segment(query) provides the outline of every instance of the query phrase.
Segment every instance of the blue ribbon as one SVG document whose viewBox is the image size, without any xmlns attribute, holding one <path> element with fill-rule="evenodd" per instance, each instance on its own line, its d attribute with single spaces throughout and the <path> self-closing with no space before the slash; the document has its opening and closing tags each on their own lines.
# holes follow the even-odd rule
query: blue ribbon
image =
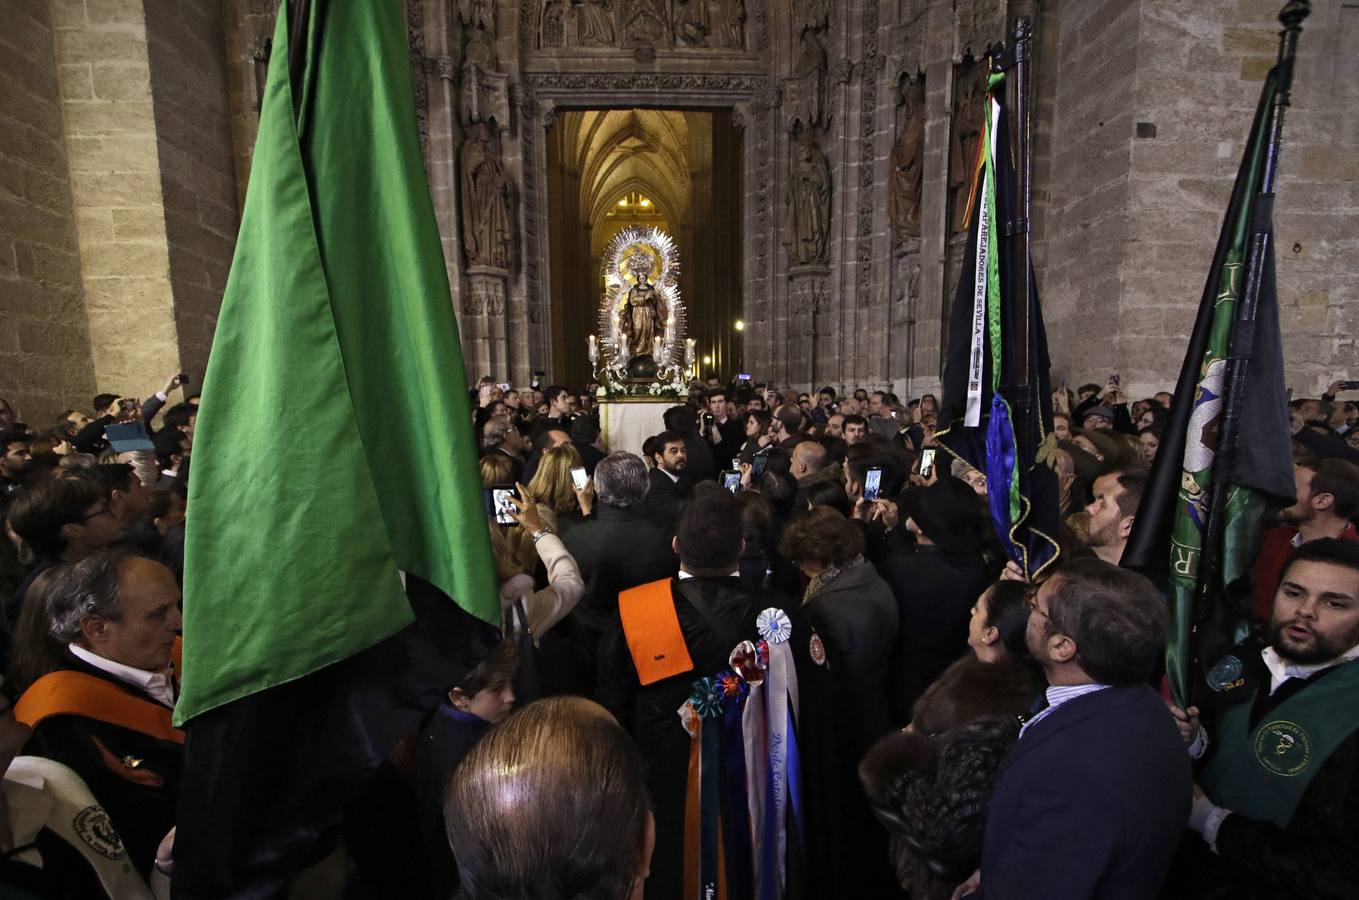
<svg viewBox="0 0 1359 900">
<path fill-rule="evenodd" d="M 720 806 L 720 731 L 714 719 L 706 719 L 701 729 L 700 768 L 699 897 L 718 897 L 719 866 Z"/>
<path fill-rule="evenodd" d="M 985 446 L 985 472 L 988 489 L 988 501 L 992 522 L 1006 552 L 1017 563 L 1023 563 L 1023 553 L 1010 537 L 1013 524 L 1011 517 L 1011 496 L 1015 485 L 1017 450 L 1008 405 L 998 390 L 993 395 L 991 413 L 989 417 Z"/>
<path fill-rule="evenodd" d="M 753 896 L 754 879 L 752 850 L 742 718 L 748 688 L 741 695 L 727 697 L 724 707 L 722 725 L 722 782 L 724 803 L 722 832 L 726 850 L 726 872 L 729 898 L 748 898 Z"/>
<path fill-rule="evenodd" d="M 802 801 L 800 758 L 797 739 L 795 733 L 795 723 L 791 709 L 788 714 L 787 745 L 787 756 L 788 760 L 787 775 L 789 802 L 800 845 L 806 847 L 802 809 Z"/>
</svg>

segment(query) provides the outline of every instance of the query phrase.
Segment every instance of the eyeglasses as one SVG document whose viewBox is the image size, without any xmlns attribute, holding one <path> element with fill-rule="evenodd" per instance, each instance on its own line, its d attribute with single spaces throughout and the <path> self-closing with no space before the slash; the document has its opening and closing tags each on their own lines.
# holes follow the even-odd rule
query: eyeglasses
<svg viewBox="0 0 1359 900">
<path fill-rule="evenodd" d="M 111 508 L 109 503 L 105 502 L 102 507 L 92 513 L 86 515 L 81 517 L 80 521 L 85 522 L 99 516 L 110 512 Z"/>
</svg>

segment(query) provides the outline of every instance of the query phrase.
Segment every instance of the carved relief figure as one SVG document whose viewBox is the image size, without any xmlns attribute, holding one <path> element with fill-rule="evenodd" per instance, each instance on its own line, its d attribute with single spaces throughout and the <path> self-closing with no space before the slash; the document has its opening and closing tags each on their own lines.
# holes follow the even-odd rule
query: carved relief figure
<svg viewBox="0 0 1359 900">
<path fill-rule="evenodd" d="M 794 18 L 800 31 L 809 30 L 819 30 L 828 24 L 830 8 L 830 0 L 794 0 L 793 8 Z"/>
<path fill-rule="evenodd" d="M 609 0 L 572 0 L 577 10 L 578 40 L 584 46 L 612 46 L 615 41 L 615 36 L 612 11 Z"/>
<path fill-rule="evenodd" d="M 719 37 L 718 44 L 723 47 L 734 49 L 744 49 L 744 25 L 746 18 L 746 10 L 744 0 L 719 0 L 721 15 L 721 21 L 716 33 Z"/>
<path fill-rule="evenodd" d="M 712 30 L 708 7 L 708 0 L 675 0 L 674 23 L 677 44 L 683 46 L 707 46 L 709 42 L 709 35 Z"/>
<path fill-rule="evenodd" d="M 954 112 L 951 133 L 949 179 L 951 198 L 950 229 L 955 233 L 966 232 L 968 228 L 966 217 L 973 168 L 980 138 L 983 110 L 980 65 L 969 59 L 955 69 L 954 90 Z"/>
<path fill-rule="evenodd" d="M 485 123 L 477 123 L 471 129 L 463 145 L 461 158 L 462 238 L 469 265 L 508 268 L 510 255 L 509 184 L 503 167 L 491 142 L 490 130 Z"/>
<path fill-rule="evenodd" d="M 668 44 L 667 36 L 669 30 L 668 17 L 668 4 L 660 0 L 633 0 L 623 8 L 623 35 L 625 46 Z"/>
<path fill-rule="evenodd" d="M 469 29 L 464 55 L 464 63 L 475 65 L 486 71 L 494 71 L 497 66 L 495 50 L 490 36 L 482 29 Z"/>
<path fill-rule="evenodd" d="M 830 223 L 831 183 L 827 159 L 815 142 L 810 132 L 804 130 L 798 136 L 790 181 L 790 204 L 792 208 L 793 239 L 791 252 L 793 265 L 823 264 L 828 262 L 828 243 Z"/>
<path fill-rule="evenodd" d="M 494 0 L 460 0 L 459 8 L 462 23 L 467 26 L 494 33 L 495 29 L 494 6 Z"/>
<path fill-rule="evenodd" d="M 548 0 L 543 10 L 540 34 L 540 46 L 546 48 L 563 46 L 565 42 L 564 17 L 566 6 L 565 0 Z"/>
<path fill-rule="evenodd" d="M 901 133 L 892 149 L 889 162 L 891 175 L 890 212 L 893 239 L 898 245 L 921 235 L 920 205 L 923 169 L 923 144 L 925 121 L 923 76 L 905 83 L 901 90 L 902 110 L 902 122 Z"/>
</svg>

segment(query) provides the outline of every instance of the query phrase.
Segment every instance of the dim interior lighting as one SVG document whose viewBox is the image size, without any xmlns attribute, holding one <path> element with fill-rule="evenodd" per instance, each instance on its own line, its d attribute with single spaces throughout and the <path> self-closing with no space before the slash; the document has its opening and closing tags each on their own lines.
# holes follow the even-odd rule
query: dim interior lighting
<svg viewBox="0 0 1359 900">
<path fill-rule="evenodd" d="M 705 355 L 703 358 L 703 363 L 706 365 L 712 365 L 712 355 Z"/>
<path fill-rule="evenodd" d="M 734 326 L 735 330 L 739 332 L 744 330 L 745 324 L 743 320 L 739 319 L 735 321 Z"/>
</svg>

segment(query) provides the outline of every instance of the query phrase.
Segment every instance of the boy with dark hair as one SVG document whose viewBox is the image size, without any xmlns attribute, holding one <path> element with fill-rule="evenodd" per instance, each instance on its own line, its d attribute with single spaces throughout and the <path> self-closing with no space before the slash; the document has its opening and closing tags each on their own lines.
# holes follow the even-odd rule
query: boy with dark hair
<svg viewBox="0 0 1359 900">
<path fill-rule="evenodd" d="M 458 875 L 446 832 L 443 811 L 445 793 L 453 771 L 487 730 L 508 715 L 515 705 L 513 682 L 521 661 L 519 647 L 511 640 L 504 640 L 476 665 L 460 683 L 449 690 L 446 701 L 436 708 L 419 736 L 415 751 L 416 781 L 420 827 L 437 896 L 450 897 L 458 886 Z"/>
</svg>

